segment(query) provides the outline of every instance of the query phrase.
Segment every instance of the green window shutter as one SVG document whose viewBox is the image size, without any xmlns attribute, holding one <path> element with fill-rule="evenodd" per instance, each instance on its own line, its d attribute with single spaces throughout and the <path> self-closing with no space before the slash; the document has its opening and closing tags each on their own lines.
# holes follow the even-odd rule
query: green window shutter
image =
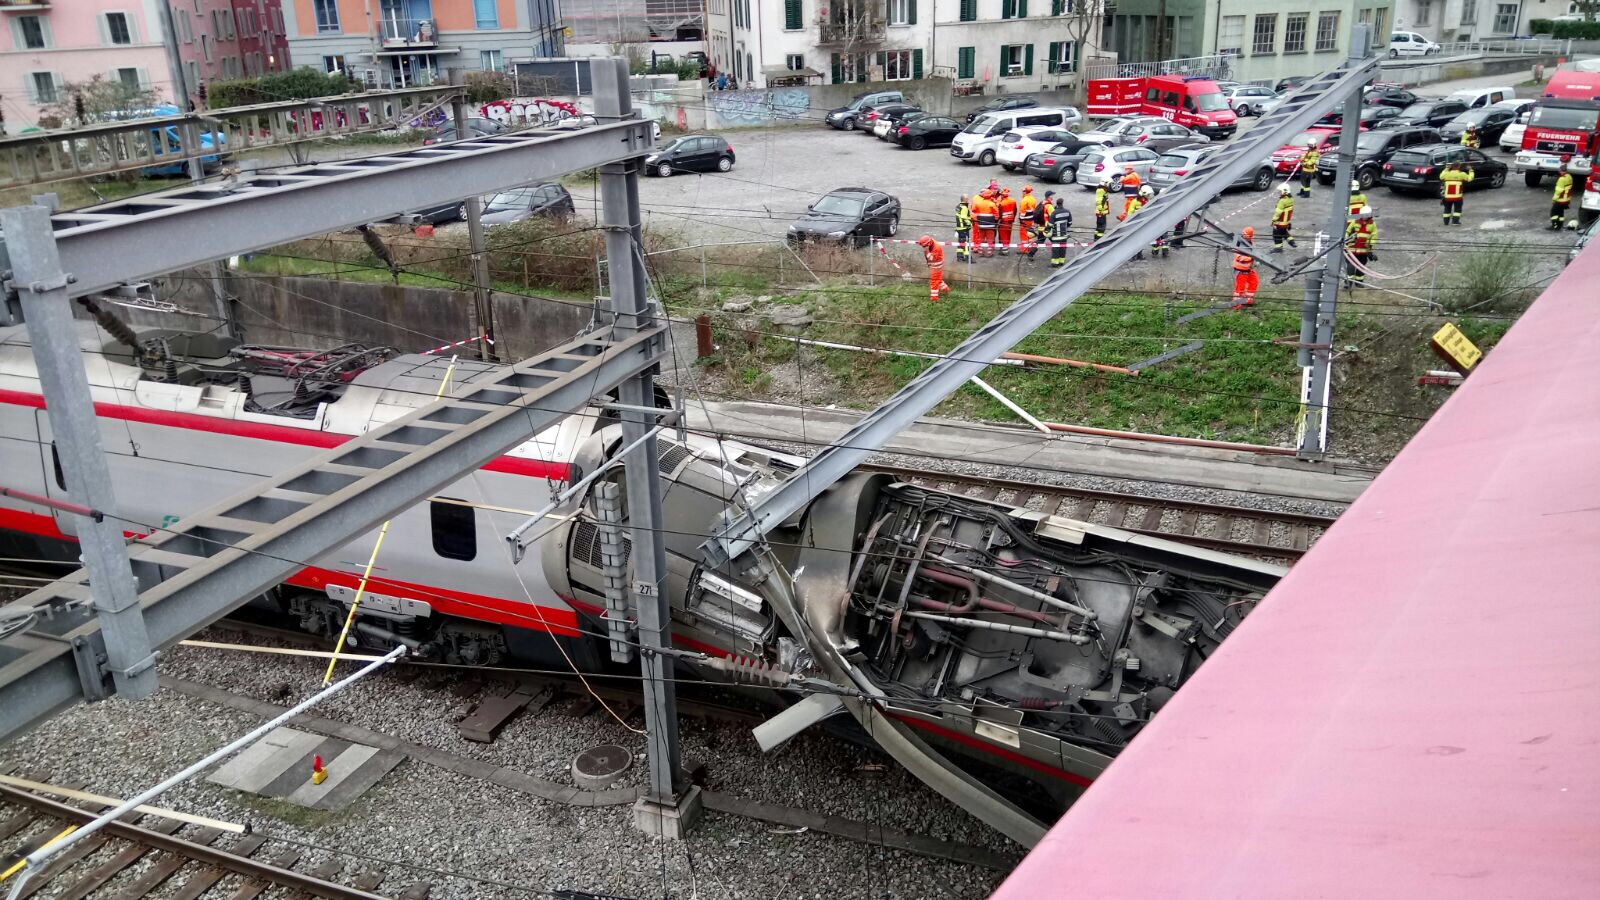
<svg viewBox="0 0 1600 900">
<path fill-rule="evenodd" d="M 959 17 L 961 22 L 972 21 L 976 20 L 976 14 L 977 0 L 961 0 Z"/>
<path fill-rule="evenodd" d="M 1001 0 L 1002 4 L 1001 15 L 1001 19 L 1009 19 L 1013 17 L 1015 0 Z"/>
<path fill-rule="evenodd" d="M 917 24 L 918 20 L 918 4 L 917 0 L 908 0 L 908 24 L 913 25 Z"/>
<path fill-rule="evenodd" d="M 1023 58 L 1023 74 L 1031 76 L 1033 73 L 1034 44 L 1029 44 L 1025 46 Z"/>
<path fill-rule="evenodd" d="M 1056 73 L 1056 62 L 1059 58 L 1059 52 L 1060 42 L 1051 42 L 1049 46 L 1046 72 L 1052 74 Z"/>
<path fill-rule="evenodd" d="M 1052 0 L 1051 13 L 1052 16 L 1059 16 L 1064 13 L 1065 5 L 1065 0 Z"/>
<path fill-rule="evenodd" d="M 887 75 L 886 70 L 886 51 L 878 51 L 876 54 L 876 65 L 881 69 L 885 69 L 885 76 Z"/>
<path fill-rule="evenodd" d="M 1026 18 L 1028 14 L 1027 7 L 1027 0 L 1017 0 L 1017 11 L 1016 16 L 1019 18 Z"/>
<path fill-rule="evenodd" d="M 997 71 L 998 73 L 997 77 L 1005 77 L 1007 74 L 1007 62 L 1008 58 L 1005 44 L 1000 47 L 1000 65 Z"/>
<path fill-rule="evenodd" d="M 965 79 L 975 78 L 975 47 L 960 47 L 958 51 L 958 78 Z"/>
<path fill-rule="evenodd" d="M 923 76 L 923 49 L 914 49 L 912 52 L 912 75 L 913 79 L 920 80 Z"/>
<path fill-rule="evenodd" d="M 842 70 L 840 56 L 837 52 L 831 55 L 831 83 L 838 84 L 842 82 Z"/>
<path fill-rule="evenodd" d="M 796 30 L 802 28 L 802 0 L 785 0 L 785 27 L 790 30 Z"/>
</svg>

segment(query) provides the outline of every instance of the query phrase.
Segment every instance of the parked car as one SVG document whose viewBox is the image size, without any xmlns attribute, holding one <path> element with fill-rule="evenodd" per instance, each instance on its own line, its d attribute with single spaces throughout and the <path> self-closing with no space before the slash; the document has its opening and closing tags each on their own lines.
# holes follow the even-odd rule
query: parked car
<svg viewBox="0 0 1600 900">
<path fill-rule="evenodd" d="M 1408 148 L 1439 143 L 1441 139 L 1438 130 L 1424 126 L 1411 126 L 1406 128 L 1384 129 L 1360 133 L 1357 137 L 1353 160 L 1352 177 L 1360 183 L 1363 191 L 1378 182 L 1382 173 L 1382 167 L 1395 153 Z M 1317 167 L 1318 179 L 1324 184 L 1332 184 L 1336 177 L 1341 154 L 1335 142 L 1319 159 Z"/>
<path fill-rule="evenodd" d="M 871 110 L 864 110 L 857 120 L 857 128 L 864 134 L 872 135 L 876 124 L 881 120 L 891 115 L 902 114 L 908 111 L 920 111 L 920 108 L 908 103 L 887 103 L 872 106 Z"/>
<path fill-rule="evenodd" d="M 950 153 L 955 158 L 984 165 L 993 164 L 1001 140 L 1006 133 L 1031 126 L 1066 128 L 1081 120 L 1082 116 L 1074 107 L 1047 108 L 1030 107 L 1016 110 L 985 113 L 969 123 L 953 141 Z"/>
<path fill-rule="evenodd" d="M 824 120 L 826 125 L 839 130 L 854 130 L 857 126 L 859 117 L 864 107 L 868 111 L 875 106 L 891 103 L 902 103 L 905 99 L 901 91 L 870 91 L 855 95 L 850 104 L 830 110 L 825 116 Z"/>
<path fill-rule="evenodd" d="M 1022 166 L 1030 155 L 1047 150 L 1053 146 L 1069 139 L 1076 140 L 1076 136 L 1069 130 L 1057 127 L 1030 126 L 1011 131 L 1002 136 L 996 152 L 996 159 L 1006 171 L 1015 171 Z"/>
<path fill-rule="evenodd" d="M 1159 192 L 1170 187 L 1182 178 L 1201 166 L 1212 156 L 1219 152 L 1222 148 L 1213 146 L 1175 148 L 1162 155 L 1148 170 L 1145 180 Z M 1247 187 L 1256 191 L 1267 191 L 1273 184 L 1275 172 L 1271 162 L 1264 161 L 1252 171 L 1247 172 L 1234 180 L 1228 187 L 1235 188 Z"/>
<path fill-rule="evenodd" d="M 887 140 L 889 134 L 893 133 L 904 120 L 926 114 L 923 110 L 914 106 L 902 106 L 904 107 L 885 112 L 889 107 L 874 109 L 875 116 L 872 120 L 871 133 L 881 140 Z"/>
<path fill-rule="evenodd" d="M 524 220 L 536 217 L 545 217 L 562 220 L 569 218 L 574 212 L 573 199 L 565 188 L 555 183 L 543 183 L 511 189 L 495 194 L 484 203 L 481 220 L 486 227 Z"/>
<path fill-rule="evenodd" d="M 1423 99 L 1413 92 L 1402 87 L 1394 86 L 1375 87 L 1364 93 L 1363 104 L 1371 106 L 1389 106 L 1402 109 Z"/>
<path fill-rule="evenodd" d="M 1298 88 L 1311 79 L 1311 76 L 1288 76 L 1279 80 L 1274 86 L 1274 90 L 1281 95 Z"/>
<path fill-rule="evenodd" d="M 863 247 L 872 237 L 893 237 L 898 231 L 901 213 L 901 202 L 893 195 L 863 187 L 850 187 L 832 190 L 808 206 L 808 211 L 789 226 L 788 241 L 797 244 L 806 241 L 829 241 Z"/>
<path fill-rule="evenodd" d="M 1462 101 L 1441 100 L 1437 101 L 1420 101 L 1409 106 L 1402 110 L 1400 115 L 1386 120 L 1385 127 L 1394 127 L 1418 125 L 1441 127 L 1456 116 L 1466 111 L 1468 107 Z"/>
<path fill-rule="evenodd" d="M 1462 102 L 1469 108 L 1476 108 L 1492 106 L 1507 100 L 1516 100 L 1515 89 L 1508 86 L 1471 88 L 1455 91 L 1446 96 L 1444 100 Z"/>
<path fill-rule="evenodd" d="M 1232 87 L 1223 86 L 1223 95 L 1230 107 L 1240 116 L 1261 116 L 1275 108 L 1282 102 L 1278 95 L 1267 87 L 1256 85 L 1237 85 Z"/>
<path fill-rule="evenodd" d="M 1104 150 L 1103 145 L 1084 143 L 1075 139 L 1070 142 L 1064 141 L 1041 153 L 1034 154 L 1026 160 L 1023 169 L 1027 174 L 1043 181 L 1065 184 L 1075 182 L 1077 171 L 1086 155 Z"/>
<path fill-rule="evenodd" d="M 1087 189 L 1095 188 L 1103 176 L 1108 173 L 1118 179 L 1129 165 L 1143 178 L 1161 156 L 1149 148 L 1141 147 L 1107 147 L 1087 153 L 1077 168 L 1077 182 Z"/>
<path fill-rule="evenodd" d="M 1285 175 L 1296 170 L 1299 166 L 1309 144 L 1314 140 L 1320 153 L 1327 153 L 1336 141 L 1338 132 L 1325 129 L 1307 129 L 1275 150 L 1270 158 L 1276 172 L 1281 175 Z"/>
<path fill-rule="evenodd" d="M 1506 164 L 1485 155 L 1482 151 L 1462 147 L 1458 144 L 1439 143 L 1414 147 L 1395 153 L 1383 167 L 1381 182 L 1397 193 L 1422 192 L 1437 196 L 1443 191 L 1439 176 L 1449 163 L 1459 161 L 1466 168 L 1474 171 L 1475 178 L 1465 186 L 1470 190 L 1498 188 L 1504 185 L 1509 168 Z"/>
<path fill-rule="evenodd" d="M 1498 146 L 1503 152 L 1515 154 L 1521 150 L 1526 127 L 1532 113 L 1531 106 L 1520 111 L 1516 116 L 1513 122 L 1505 128 L 1497 142 Z"/>
<path fill-rule="evenodd" d="M 1379 127 L 1383 127 L 1381 123 L 1400 116 L 1402 110 L 1389 106 L 1363 106 L 1360 111 L 1359 128 L 1364 129 Z M 1337 110 L 1326 114 L 1315 124 L 1319 126 L 1331 126 L 1337 128 L 1343 124 L 1343 110 Z"/>
<path fill-rule="evenodd" d="M 1434 55 L 1440 53 L 1442 49 L 1440 45 L 1415 32 L 1405 31 L 1393 31 L 1391 35 L 1388 53 L 1389 58 L 1397 58 L 1407 56 L 1419 56 Z"/>
<path fill-rule="evenodd" d="M 508 131 L 508 127 L 499 121 L 485 117 L 474 116 L 465 119 L 469 138 L 497 135 Z M 458 139 L 455 122 L 447 119 L 445 122 L 433 128 L 423 142 L 425 146 L 447 143 Z"/>
<path fill-rule="evenodd" d="M 1498 107 L 1479 107 L 1458 115 L 1440 129 L 1442 139 L 1459 141 L 1462 134 L 1469 125 L 1476 130 L 1480 143 L 1486 145 L 1496 144 L 1503 133 L 1515 120 L 1516 116 L 1512 110 Z"/>
<path fill-rule="evenodd" d="M 1176 146 L 1197 143 L 1205 143 L 1210 140 L 1199 132 L 1159 117 L 1144 116 L 1110 120 L 1099 128 L 1079 135 L 1081 140 L 1112 146 L 1145 146 L 1158 154 Z"/>
<path fill-rule="evenodd" d="M 680 172 L 730 172 L 736 161 L 736 155 L 730 142 L 721 136 L 713 134 L 693 134 L 678 137 L 658 148 L 645 159 L 645 169 L 648 174 L 667 177 Z"/>
<path fill-rule="evenodd" d="M 922 115 L 901 120 L 900 126 L 887 135 L 889 139 L 907 149 L 920 150 L 930 147 L 949 146 L 964 126 L 951 117 L 934 115 Z"/>
<path fill-rule="evenodd" d="M 1036 99 L 1021 97 L 998 97 L 987 102 L 968 113 L 963 120 L 965 124 L 970 124 L 979 116 L 988 113 L 1009 111 L 1036 107 L 1040 104 Z"/>
</svg>

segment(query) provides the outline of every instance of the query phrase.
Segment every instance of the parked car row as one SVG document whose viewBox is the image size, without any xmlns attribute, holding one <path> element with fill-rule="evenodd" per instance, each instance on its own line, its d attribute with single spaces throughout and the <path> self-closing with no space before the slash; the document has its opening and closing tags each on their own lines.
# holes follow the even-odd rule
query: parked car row
<svg viewBox="0 0 1600 900">
<path fill-rule="evenodd" d="M 539 217 L 563 221 L 573 215 L 575 208 L 571 194 L 560 184 L 548 182 L 514 188 L 483 198 L 481 221 L 486 227 Z M 461 201 L 406 213 L 398 218 L 403 222 L 434 225 L 466 219 L 466 202 Z"/>
</svg>

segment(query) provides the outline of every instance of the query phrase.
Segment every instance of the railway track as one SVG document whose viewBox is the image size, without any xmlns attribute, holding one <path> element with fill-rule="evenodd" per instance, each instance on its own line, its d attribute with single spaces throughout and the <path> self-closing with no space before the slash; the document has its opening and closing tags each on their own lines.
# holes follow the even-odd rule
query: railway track
<svg viewBox="0 0 1600 900">
<path fill-rule="evenodd" d="M 348 872 L 336 859 L 296 870 L 304 853 L 300 848 L 271 840 L 259 834 L 231 835 L 225 831 L 146 815 L 139 819 L 125 818 L 77 843 L 49 862 L 25 885 L 21 899 L 38 896 L 64 900 L 105 897 L 126 900 L 157 896 L 174 900 L 250 900 L 261 895 L 332 898 L 336 900 L 426 900 L 433 886 L 427 882 L 400 886 L 392 893 L 374 893 L 383 886 L 384 875 L 378 871 Z M 9 870 L 16 862 L 71 826 L 81 826 L 95 818 L 99 811 L 66 804 L 6 785 L 0 785 L 0 873 Z M 0 882 L 0 891 L 13 888 L 10 882 Z"/>
<path fill-rule="evenodd" d="M 1300 558 L 1333 522 L 1333 517 L 1263 510 L 1244 507 L 1034 483 L 888 465 L 863 465 L 865 469 L 893 475 L 906 483 L 1094 523 L 1217 550 L 1292 563 Z"/>
</svg>

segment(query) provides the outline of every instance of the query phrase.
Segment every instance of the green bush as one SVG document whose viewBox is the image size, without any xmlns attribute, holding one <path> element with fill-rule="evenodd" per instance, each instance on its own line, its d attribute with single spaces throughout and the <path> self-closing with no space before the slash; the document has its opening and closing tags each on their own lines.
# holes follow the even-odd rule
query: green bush
<svg viewBox="0 0 1600 900">
<path fill-rule="evenodd" d="M 468 72 L 465 76 L 466 97 L 470 105 L 478 106 L 512 97 L 512 85 L 510 80 L 505 74 L 495 71 Z"/>
<path fill-rule="evenodd" d="M 1465 255 L 1461 261 L 1461 273 L 1464 282 L 1463 290 L 1451 293 L 1442 304 L 1445 310 L 1453 313 L 1471 311 L 1485 313 L 1519 308 L 1532 291 L 1532 263 L 1528 256 L 1511 245 L 1498 243 Z"/>
<path fill-rule="evenodd" d="M 1549 34 L 1552 38 L 1561 39 L 1600 40 L 1600 21 L 1555 21 L 1547 19 L 1534 19 L 1529 22 L 1530 34 Z"/>
<path fill-rule="evenodd" d="M 207 106 L 216 109 L 284 101 L 332 96 L 349 93 L 357 89 L 343 74 L 328 74 L 309 67 L 303 67 L 254 79 L 214 82 L 208 85 Z"/>
</svg>

